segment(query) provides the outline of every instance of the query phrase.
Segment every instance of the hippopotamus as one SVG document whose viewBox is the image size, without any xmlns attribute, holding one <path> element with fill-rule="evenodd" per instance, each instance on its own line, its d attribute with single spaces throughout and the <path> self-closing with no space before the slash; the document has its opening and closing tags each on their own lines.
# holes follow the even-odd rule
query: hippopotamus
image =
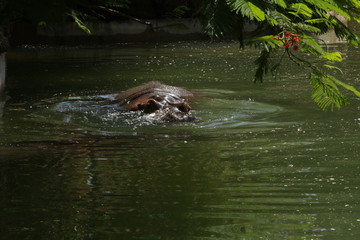
<svg viewBox="0 0 360 240">
<path fill-rule="evenodd" d="M 180 87 L 171 86 L 159 83 L 160 82 L 151 82 L 146 84 L 129 89 L 118 94 L 115 97 L 121 106 L 130 111 L 140 111 L 146 114 L 153 114 L 154 119 L 165 121 L 178 121 L 182 122 L 187 121 L 194 121 L 197 119 L 190 113 L 191 107 L 187 100 L 195 96 L 193 93 Z"/>
</svg>

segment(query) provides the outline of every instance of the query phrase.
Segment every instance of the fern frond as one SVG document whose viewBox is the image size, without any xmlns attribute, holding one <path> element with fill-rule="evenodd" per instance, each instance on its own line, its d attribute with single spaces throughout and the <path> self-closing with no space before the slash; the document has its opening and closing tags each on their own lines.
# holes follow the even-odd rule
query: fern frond
<svg viewBox="0 0 360 240">
<path fill-rule="evenodd" d="M 336 85 L 333 81 L 333 77 L 329 75 L 322 73 L 319 71 L 310 72 L 310 76 L 312 87 L 313 85 L 312 98 L 316 104 L 317 103 L 319 107 L 323 110 L 331 109 L 332 111 L 335 107 L 339 109 L 342 107 L 349 104 L 347 97 L 342 94 Z"/>
<path fill-rule="evenodd" d="M 316 56 L 320 56 L 326 54 L 326 52 L 318 43 L 314 38 L 308 35 L 304 34 L 302 34 L 302 45 L 304 46 L 302 49 L 307 52 L 311 54 Z"/>
<path fill-rule="evenodd" d="M 302 31 L 311 32 L 317 34 L 322 33 L 322 30 L 319 28 L 312 25 L 300 22 L 298 23 L 294 23 L 293 22 L 292 27 L 295 31 L 295 29 L 302 29 Z"/>
<path fill-rule="evenodd" d="M 360 8 L 360 1 L 356 0 L 348 0 L 348 3 L 352 4 L 350 5 L 353 6 L 355 8 Z"/>
<path fill-rule="evenodd" d="M 358 46 L 360 43 L 360 39 L 358 35 L 352 31 L 343 23 L 337 18 L 332 16 L 329 17 L 328 25 L 332 28 L 333 28 L 338 38 L 346 40 L 348 43 L 354 46 Z"/>
<path fill-rule="evenodd" d="M 310 24 L 322 24 L 327 22 L 327 19 L 325 18 L 315 18 L 313 19 L 307 19 L 303 21 Z"/>
<path fill-rule="evenodd" d="M 262 5 L 256 5 L 258 4 L 254 1 L 248 0 L 226 0 L 226 1 L 230 7 L 232 9 L 237 13 L 235 14 L 240 14 L 247 17 L 251 20 L 254 20 L 261 21 L 265 20 L 265 11 L 259 7 Z"/>
<path fill-rule="evenodd" d="M 293 10 L 289 12 L 295 15 L 301 15 L 308 18 L 311 18 L 313 14 L 313 11 L 306 5 L 302 3 L 293 3 L 295 4 L 291 4 L 289 9 L 291 10 Z"/>
<path fill-rule="evenodd" d="M 189 10 L 190 12 L 190 8 L 186 7 L 188 6 L 182 5 L 180 6 L 178 6 L 171 11 L 165 14 L 166 17 L 173 18 L 180 18 L 184 16 Z"/>
<path fill-rule="evenodd" d="M 315 7 L 316 9 L 321 10 L 326 14 L 332 11 L 333 11 L 341 15 L 347 19 L 349 20 L 352 18 L 344 8 L 344 6 L 338 6 L 335 0 L 304 0 Z"/>
<path fill-rule="evenodd" d="M 273 4 L 274 4 L 284 9 L 287 8 L 287 4 L 285 0 L 270 0 L 270 3 Z"/>
<path fill-rule="evenodd" d="M 266 17 L 267 17 L 267 22 L 272 26 L 278 26 L 282 29 L 289 29 L 291 25 L 291 21 L 289 17 L 282 13 L 276 10 L 269 10 Z"/>
<path fill-rule="evenodd" d="M 254 82 L 258 82 L 259 80 L 262 84 L 264 76 L 267 74 L 270 68 L 270 57 L 273 49 L 266 49 L 264 48 L 261 52 L 259 57 L 253 62 L 258 66 L 256 71 L 255 76 Z"/>
</svg>

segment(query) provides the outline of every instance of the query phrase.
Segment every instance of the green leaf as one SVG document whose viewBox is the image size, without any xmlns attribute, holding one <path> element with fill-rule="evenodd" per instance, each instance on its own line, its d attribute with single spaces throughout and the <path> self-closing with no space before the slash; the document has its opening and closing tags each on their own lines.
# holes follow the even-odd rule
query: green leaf
<svg viewBox="0 0 360 240">
<path fill-rule="evenodd" d="M 326 64 L 325 64 L 322 66 L 329 68 L 329 69 L 333 69 L 337 70 L 343 74 L 343 71 L 339 68 L 338 67 Z"/>
<path fill-rule="evenodd" d="M 303 23 L 299 22 L 301 23 L 293 23 L 292 25 L 296 30 L 296 28 L 298 29 L 302 29 L 302 31 L 305 31 L 318 34 L 319 33 L 323 32 L 322 31 L 321 29 L 312 25 L 306 24 L 307 23 Z"/>
<path fill-rule="evenodd" d="M 283 0 L 271 0 L 270 2 L 273 4 L 275 4 L 281 7 L 282 8 L 287 8 L 287 5 L 285 1 Z"/>
<path fill-rule="evenodd" d="M 73 10 L 66 14 L 69 16 L 73 18 L 77 26 L 81 29 L 87 34 L 91 34 L 91 31 L 90 30 L 80 18 L 80 14 L 74 10 Z"/>
<path fill-rule="evenodd" d="M 350 20 L 351 18 L 347 11 L 343 10 L 343 6 L 341 6 L 339 7 L 334 0 L 304 0 L 310 4 L 314 5 L 315 8 L 321 9 L 326 13 L 333 11 L 341 15 L 347 19 Z"/>
<path fill-rule="evenodd" d="M 184 5 L 180 5 L 182 6 L 179 6 L 175 8 L 170 12 L 169 12 L 164 15 L 168 18 L 179 18 L 183 17 L 186 13 L 190 11 L 190 8 Z"/>
<path fill-rule="evenodd" d="M 303 50 L 304 50 L 312 54 L 312 55 L 319 56 L 323 55 L 327 53 L 317 42 L 314 38 L 308 35 L 304 34 L 303 35 L 301 39 L 302 39 Z"/>
<path fill-rule="evenodd" d="M 333 77 L 332 76 L 332 80 L 337 84 L 352 92 L 358 97 L 360 97 L 360 93 L 357 89 L 352 86 L 345 83 Z"/>
<path fill-rule="evenodd" d="M 349 1 L 352 5 L 352 6 L 356 8 L 360 8 L 360 1 L 358 0 L 349 0 Z"/>
<path fill-rule="evenodd" d="M 255 19 L 259 21 L 261 21 L 265 20 L 265 12 L 251 2 L 248 2 L 250 8 L 252 12 Z"/>
<path fill-rule="evenodd" d="M 312 19 L 306 19 L 304 22 L 311 24 L 321 24 L 327 22 L 327 19 L 325 18 L 316 18 Z"/>
<path fill-rule="evenodd" d="M 347 97 L 342 94 L 336 85 L 333 81 L 334 77 L 317 71 L 313 71 L 310 75 L 311 83 L 313 87 L 312 96 L 313 99 L 318 105 L 321 109 L 325 110 L 329 109 L 333 110 L 335 106 L 336 108 L 340 109 L 341 107 L 349 104 Z"/>
<path fill-rule="evenodd" d="M 356 22 L 360 23 L 360 16 L 354 16 L 353 18 Z"/>
<path fill-rule="evenodd" d="M 282 29 L 289 29 L 291 24 L 291 21 L 289 17 L 282 13 L 278 11 L 274 10 L 269 10 L 266 15 L 267 22 L 271 25 L 274 26 L 278 26 Z"/>
<path fill-rule="evenodd" d="M 251 45 L 260 46 L 267 46 L 267 45 L 271 48 L 273 48 L 283 46 L 284 43 L 281 41 L 277 40 L 278 36 L 274 35 L 267 35 L 265 36 L 264 36 L 252 39 L 247 42 L 247 44 Z"/>
<path fill-rule="evenodd" d="M 264 21 L 265 19 L 265 12 L 260 8 L 254 2 L 246 0 L 226 0 L 231 9 L 237 13 L 247 17 L 251 20 Z"/>
<path fill-rule="evenodd" d="M 302 15 L 306 17 L 311 18 L 313 13 L 313 11 L 306 5 L 302 3 L 294 3 L 296 4 L 292 4 L 290 7 L 291 10 L 295 11 L 296 14 Z"/>
<path fill-rule="evenodd" d="M 327 53 L 320 56 L 320 58 L 324 58 L 329 60 L 332 61 L 336 61 L 341 62 L 342 60 L 342 56 L 340 52 L 334 52 L 330 53 Z"/>
</svg>

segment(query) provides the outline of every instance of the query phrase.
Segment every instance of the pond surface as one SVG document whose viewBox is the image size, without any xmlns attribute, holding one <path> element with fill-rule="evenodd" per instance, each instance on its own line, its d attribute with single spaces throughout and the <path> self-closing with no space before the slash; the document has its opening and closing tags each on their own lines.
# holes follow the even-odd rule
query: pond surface
<svg viewBox="0 0 360 240">
<path fill-rule="evenodd" d="M 269 78 L 262 84 L 253 84 L 255 50 L 239 50 L 237 43 L 182 42 L 169 44 L 123 45 L 100 48 L 79 47 L 41 48 L 24 47 L 9 53 L 7 95 L 0 113 L 0 224 L 1 236 L 5 239 L 254 239 L 358 239 L 360 235 L 360 117 L 359 100 L 348 94 L 352 104 L 339 111 L 323 112 L 311 101 L 311 87 L 304 71 L 289 63 L 285 64 L 283 76 L 276 79 Z M 123 112 L 112 100 L 113 94 L 150 81 L 157 81 L 201 92 L 201 97 L 192 101 L 193 113 L 202 120 L 194 123 L 167 123 L 155 122 L 139 114 Z M 343 79 L 360 89 L 360 49 L 347 49 L 339 45 L 347 60 L 340 65 L 344 71 Z"/>
</svg>

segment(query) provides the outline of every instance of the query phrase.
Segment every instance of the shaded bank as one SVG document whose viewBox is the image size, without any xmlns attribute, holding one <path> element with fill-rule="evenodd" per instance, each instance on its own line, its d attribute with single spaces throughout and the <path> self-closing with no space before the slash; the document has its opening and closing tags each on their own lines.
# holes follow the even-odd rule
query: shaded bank
<svg viewBox="0 0 360 240">
<path fill-rule="evenodd" d="M 204 31 L 203 27 L 199 19 L 193 18 L 185 19 L 154 19 L 146 20 L 146 22 L 151 22 L 151 25 L 142 24 L 142 23 L 129 20 L 123 21 L 112 21 L 108 22 L 100 21 L 86 23 L 92 34 L 88 34 L 79 28 L 75 23 L 69 22 L 65 24 L 61 23 L 46 27 L 24 22 L 20 22 L 12 25 L 10 29 L 10 42 L 12 47 L 25 44 L 49 44 L 62 45 L 107 44 L 137 42 L 160 42 L 173 41 L 196 40 L 206 40 L 210 38 Z M 343 42 L 338 39 L 332 30 L 327 33 L 319 37 L 328 44 Z M 252 31 L 257 27 L 252 24 L 247 24 L 244 29 L 244 37 L 250 37 Z M 359 34 L 360 30 L 356 23 L 343 20 L 344 24 Z M 237 36 L 229 34 L 227 38 L 237 39 Z"/>
<path fill-rule="evenodd" d="M 0 96 L 1 98 L 1 93 L 2 93 L 5 87 L 6 68 L 6 53 L 1 53 L 0 56 Z"/>
<path fill-rule="evenodd" d="M 6 52 L 8 48 L 8 41 L 5 33 L 4 32 L 4 27 L 0 25 L 0 97 L 1 99 L 1 94 L 3 91 L 5 87 L 6 65 Z"/>
<path fill-rule="evenodd" d="M 12 46 L 24 44 L 109 44 L 123 42 L 155 42 L 208 39 L 208 37 L 204 32 L 201 24 L 198 19 L 152 19 L 147 22 L 151 22 L 151 26 L 133 21 L 118 21 L 104 22 L 100 21 L 96 22 L 89 22 L 86 24 L 92 34 L 87 34 L 74 23 L 58 24 L 46 28 L 27 23 L 18 23 L 13 25 L 11 31 L 11 40 Z"/>
</svg>

